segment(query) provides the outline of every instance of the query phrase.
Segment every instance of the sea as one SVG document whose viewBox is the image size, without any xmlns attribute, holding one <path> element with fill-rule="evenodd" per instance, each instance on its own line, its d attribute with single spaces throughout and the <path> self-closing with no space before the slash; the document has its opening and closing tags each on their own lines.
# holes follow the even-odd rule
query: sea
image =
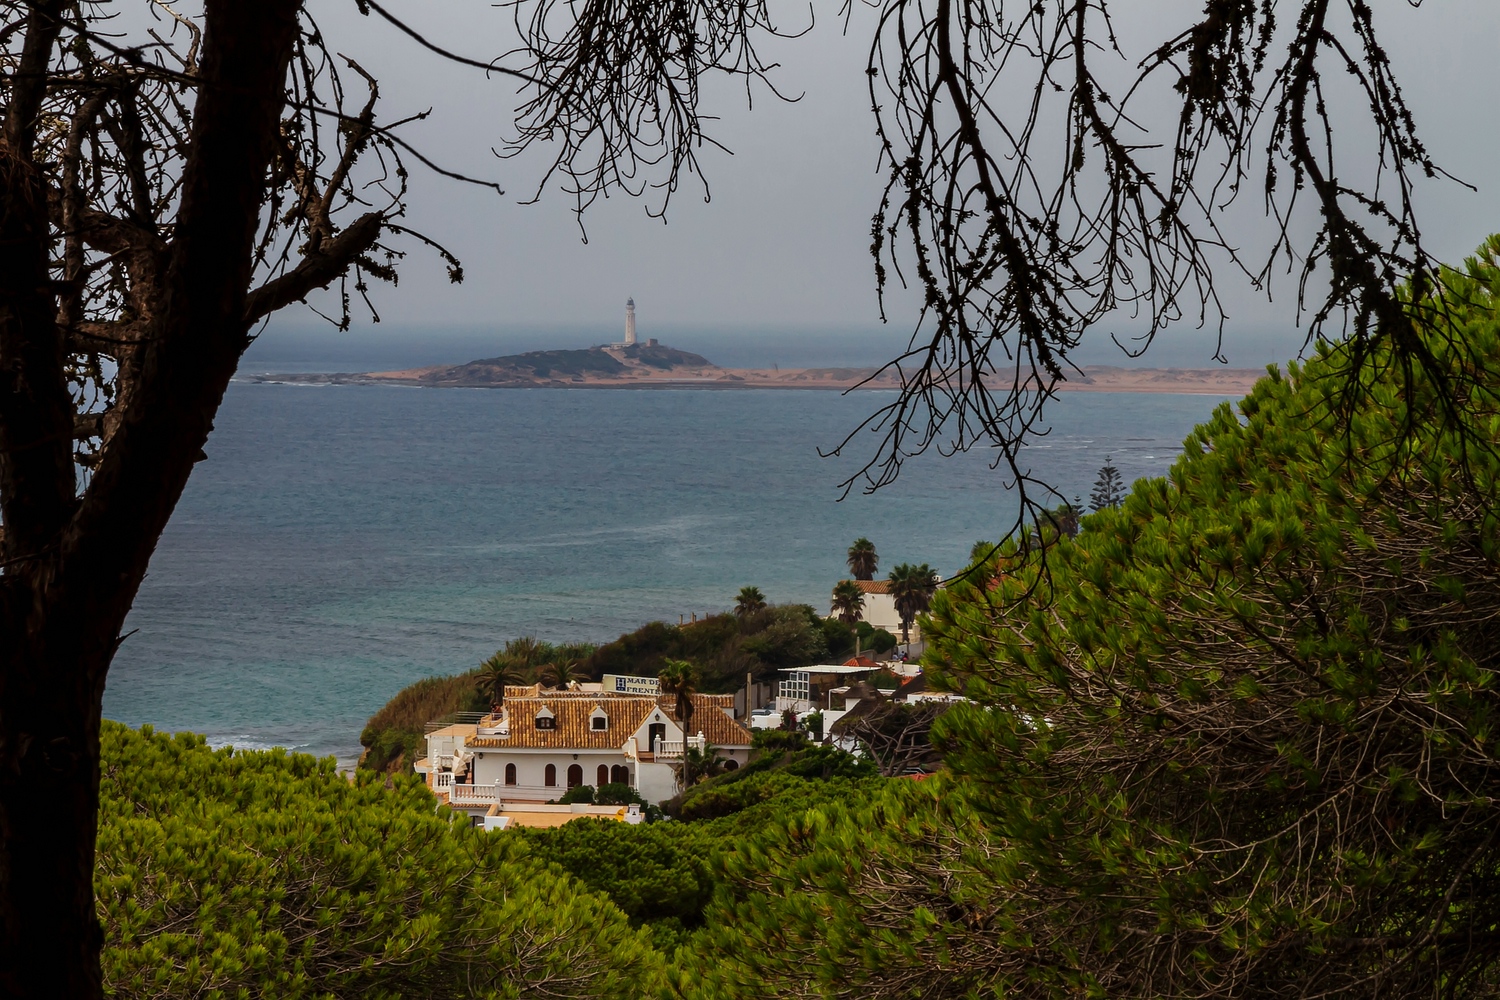
<svg viewBox="0 0 1500 1000">
<path fill-rule="evenodd" d="M 354 763 L 365 720 L 400 688 L 422 677 L 467 671 L 515 636 L 605 642 L 655 619 L 676 623 L 729 609 L 741 586 L 758 586 L 772 602 L 806 602 L 824 611 L 852 540 L 868 536 L 876 545 L 883 571 L 900 562 L 926 562 L 945 575 L 961 569 L 975 541 L 996 539 L 1012 526 L 1016 498 L 987 450 L 913 458 L 894 483 L 870 494 L 839 488 L 877 449 L 874 435 L 857 435 L 843 457 L 823 457 L 892 395 L 880 392 L 737 390 L 465 389 L 235 383 L 229 388 L 212 437 L 151 563 L 108 679 L 104 715 L 134 726 L 203 733 L 216 745 L 289 748 Z M 1107 458 L 1130 480 L 1164 473 L 1187 435 L 1223 398 L 1203 395 L 1069 393 L 1051 405 L 1049 432 L 1028 446 L 1028 466 L 1065 496 L 1086 495 Z"/>
</svg>

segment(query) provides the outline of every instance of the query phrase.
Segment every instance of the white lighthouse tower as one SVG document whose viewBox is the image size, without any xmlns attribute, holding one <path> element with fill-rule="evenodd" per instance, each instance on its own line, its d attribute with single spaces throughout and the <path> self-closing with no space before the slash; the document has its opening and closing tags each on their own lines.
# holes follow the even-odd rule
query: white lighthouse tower
<svg viewBox="0 0 1500 1000">
<path fill-rule="evenodd" d="M 637 342 L 634 297 L 627 299 L 626 309 L 625 332 L 624 342 L 625 346 L 634 346 Z"/>
</svg>

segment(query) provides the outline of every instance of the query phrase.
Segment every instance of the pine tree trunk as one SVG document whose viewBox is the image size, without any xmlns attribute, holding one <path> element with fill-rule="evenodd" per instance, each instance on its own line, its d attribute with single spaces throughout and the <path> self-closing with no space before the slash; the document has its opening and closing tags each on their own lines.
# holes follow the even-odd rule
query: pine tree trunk
<svg viewBox="0 0 1500 1000">
<path fill-rule="evenodd" d="M 24 82 L 44 80 L 54 40 L 56 2 L 33 4 L 26 44 L 32 64 L 17 87 L 0 148 L 0 475 L 5 521 L 0 539 L 0 998 L 100 998 L 102 937 L 93 896 L 101 702 L 106 674 L 124 622 L 162 531 L 208 438 L 220 401 L 248 340 L 246 310 L 254 241 L 275 144 L 301 0 L 207 0 L 198 94 L 166 275 L 138 383 L 83 498 L 74 498 L 73 420 L 47 262 L 51 246 L 44 188 L 31 151 L 40 102 Z"/>
<path fill-rule="evenodd" d="M 101 930 L 96 914 L 93 887 L 99 775 L 99 727 L 101 686 L 88 678 L 102 676 L 107 657 L 95 648 L 91 664 L 79 661 L 86 643 L 68 643 L 50 654 L 33 638 L 28 638 L 12 613 L 0 628 L 0 646 L 6 683 L 0 702 L 0 738 L 5 766 L 0 771 L 0 957 L 0 994 L 8 998 L 93 998 L 101 996 L 100 966 Z"/>
</svg>

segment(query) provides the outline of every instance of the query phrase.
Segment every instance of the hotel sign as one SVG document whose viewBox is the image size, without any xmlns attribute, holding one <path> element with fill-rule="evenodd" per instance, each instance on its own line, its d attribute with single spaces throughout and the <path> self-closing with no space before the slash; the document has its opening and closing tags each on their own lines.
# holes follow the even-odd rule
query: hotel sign
<svg viewBox="0 0 1500 1000">
<path fill-rule="evenodd" d="M 602 677 L 602 692 L 607 693 L 613 693 L 647 695 L 660 695 L 660 683 L 656 677 L 645 677 L 621 675 L 605 674 Z"/>
</svg>

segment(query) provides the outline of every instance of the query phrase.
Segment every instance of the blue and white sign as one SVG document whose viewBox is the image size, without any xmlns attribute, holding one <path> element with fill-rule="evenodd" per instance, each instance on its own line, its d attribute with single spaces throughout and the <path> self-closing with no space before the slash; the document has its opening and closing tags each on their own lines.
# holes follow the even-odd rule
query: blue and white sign
<svg viewBox="0 0 1500 1000">
<path fill-rule="evenodd" d="M 601 678 L 603 692 L 610 693 L 656 696 L 660 694 L 660 683 L 656 677 L 646 677 L 623 675 L 604 674 Z"/>
</svg>

